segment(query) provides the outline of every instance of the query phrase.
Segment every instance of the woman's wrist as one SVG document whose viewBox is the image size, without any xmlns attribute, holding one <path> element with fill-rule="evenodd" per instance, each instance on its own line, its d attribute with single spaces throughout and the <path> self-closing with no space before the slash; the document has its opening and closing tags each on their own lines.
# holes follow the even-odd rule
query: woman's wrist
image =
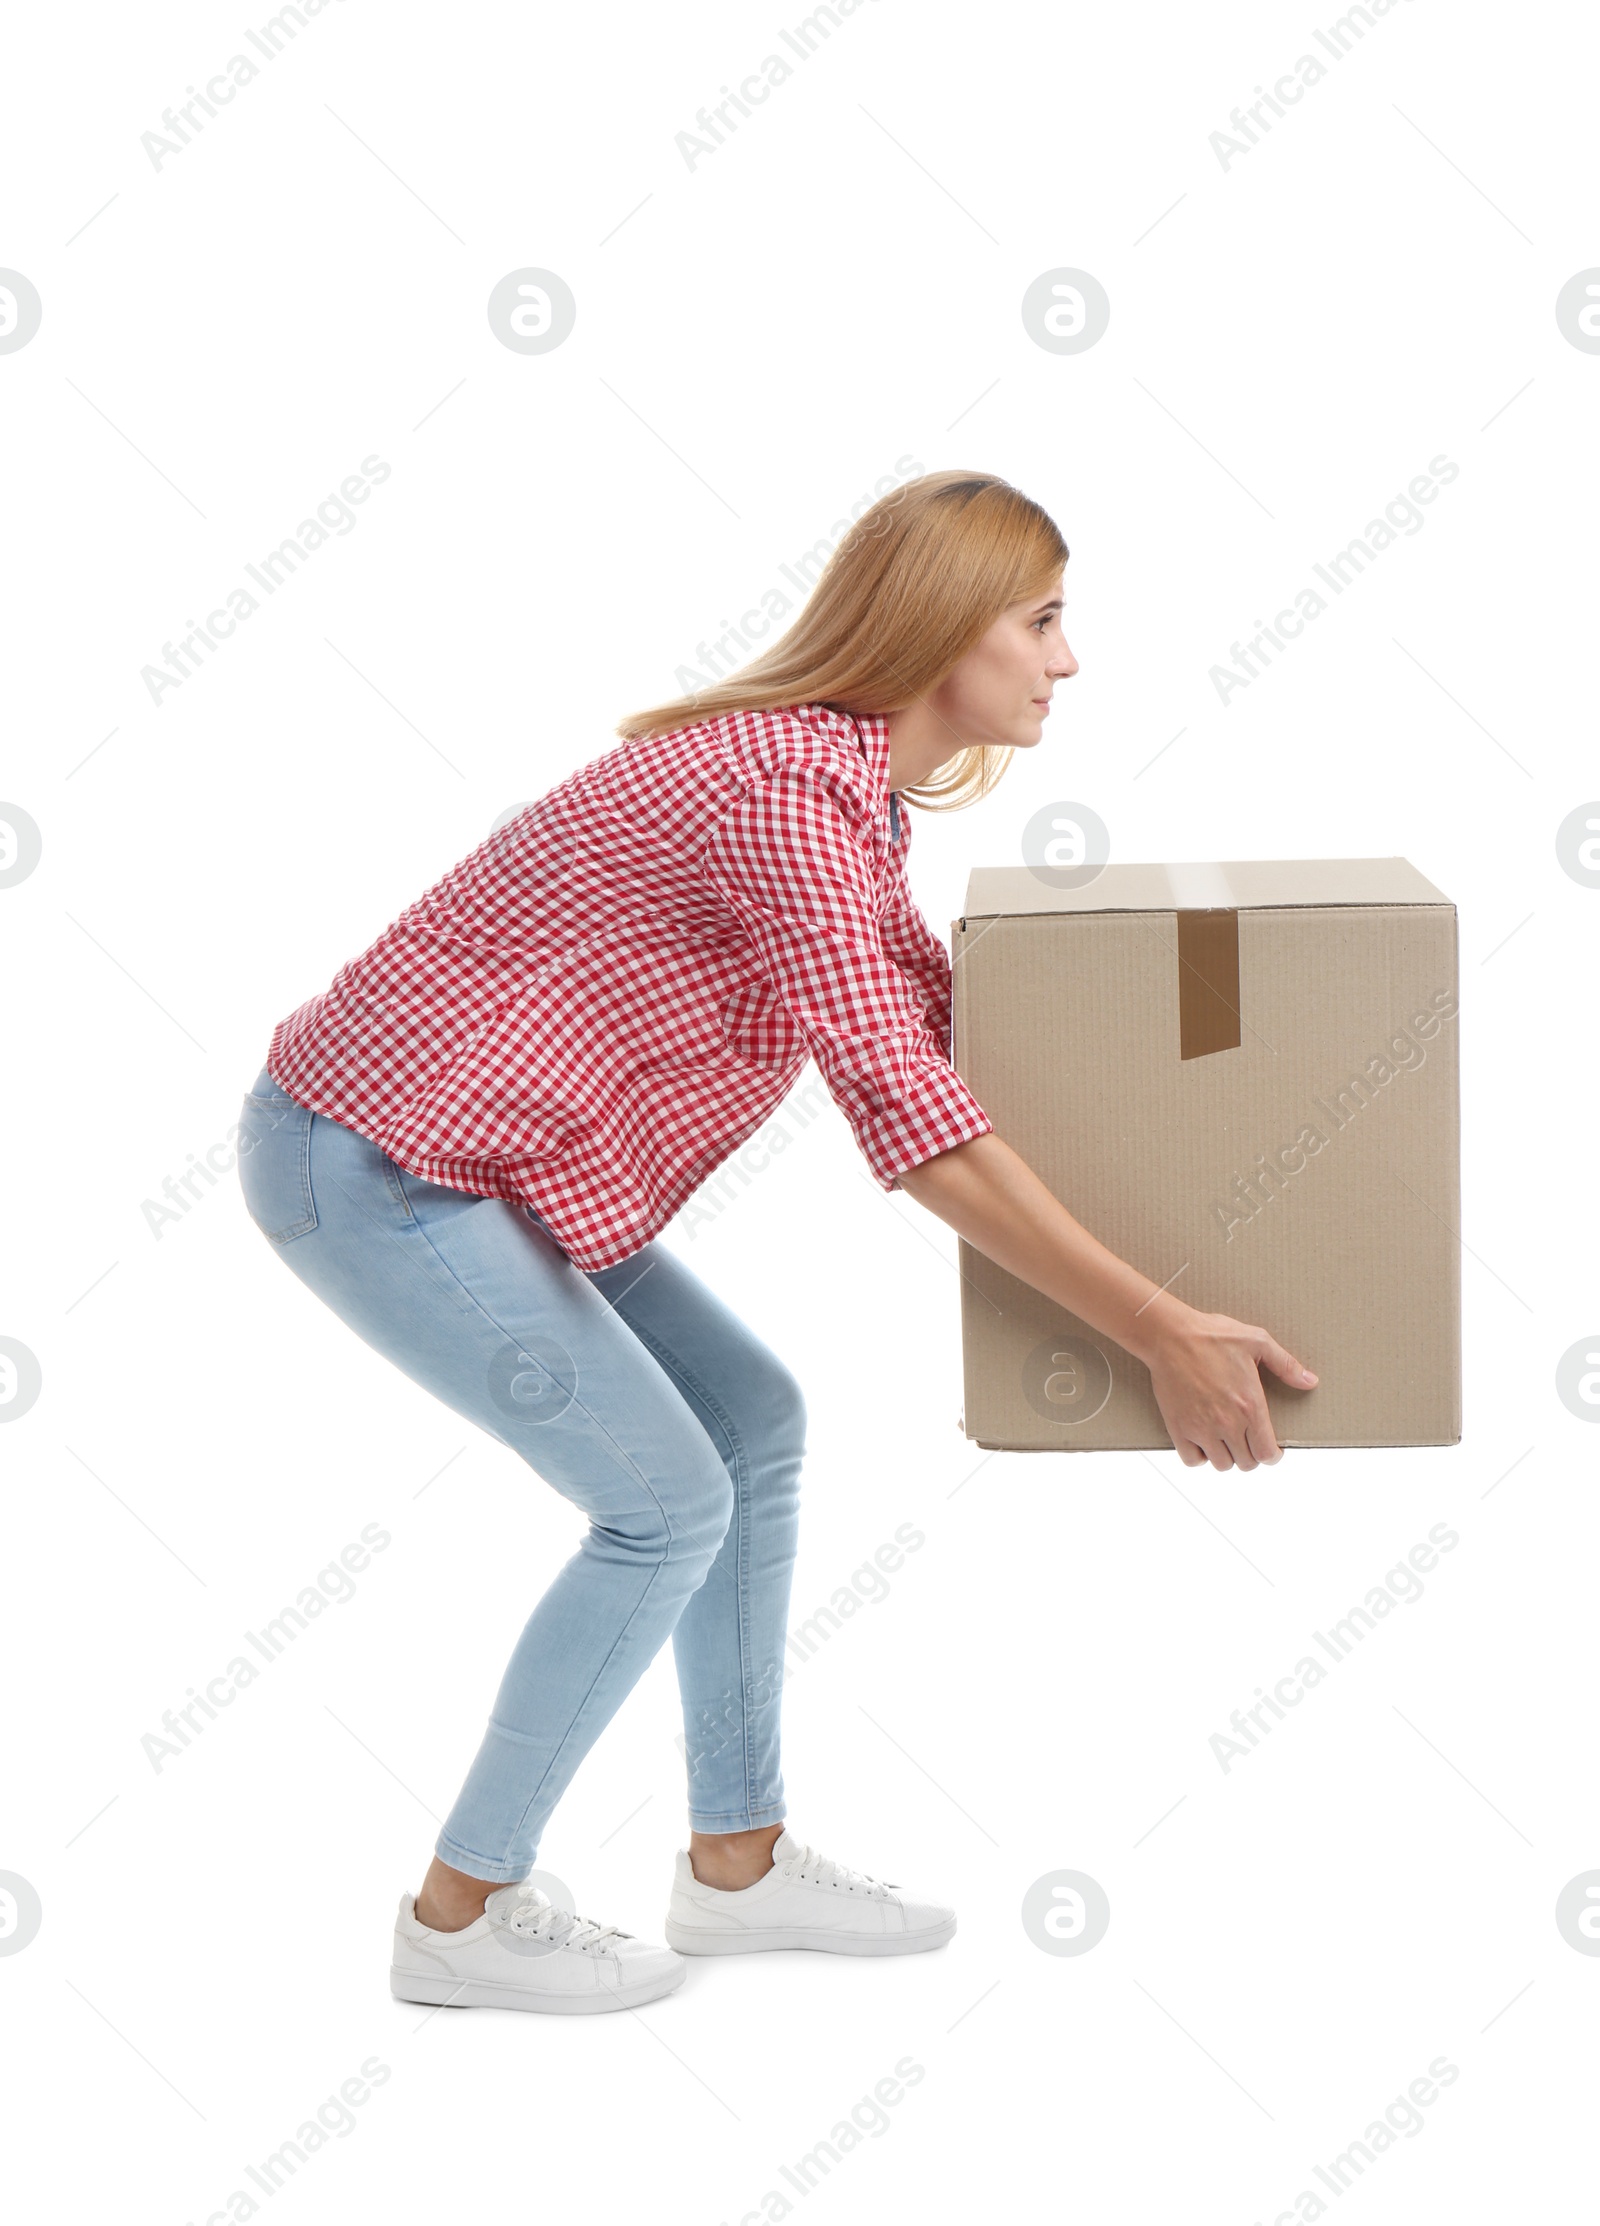
<svg viewBox="0 0 1600 2226">
<path fill-rule="evenodd" d="M 1127 1350 L 1147 1367 L 1154 1367 L 1160 1359 L 1189 1337 L 1198 1318 L 1198 1312 L 1170 1291 L 1158 1288 L 1135 1313 L 1128 1335 L 1121 1340 Z"/>
</svg>

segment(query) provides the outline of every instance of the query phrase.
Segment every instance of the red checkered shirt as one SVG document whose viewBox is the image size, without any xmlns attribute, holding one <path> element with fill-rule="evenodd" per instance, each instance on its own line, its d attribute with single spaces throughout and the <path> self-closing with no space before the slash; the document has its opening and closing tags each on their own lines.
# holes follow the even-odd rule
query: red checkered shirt
<svg viewBox="0 0 1600 2226">
<path fill-rule="evenodd" d="M 273 1031 L 266 1065 L 291 1096 L 367 1136 L 410 1173 L 443 1186 L 534 1205 L 579 1269 L 603 1269 L 636 1252 L 773 1112 L 813 1057 L 878 1185 L 993 1126 L 950 1062 L 950 957 L 917 908 L 906 878 L 910 818 L 890 796 L 887 720 L 812 705 L 731 713 L 609 749 L 493 832 Z"/>
</svg>

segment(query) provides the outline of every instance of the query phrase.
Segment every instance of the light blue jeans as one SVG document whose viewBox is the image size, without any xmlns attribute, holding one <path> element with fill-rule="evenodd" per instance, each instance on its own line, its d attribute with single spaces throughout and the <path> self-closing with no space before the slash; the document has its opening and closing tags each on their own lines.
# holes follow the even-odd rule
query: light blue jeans
<svg viewBox="0 0 1600 2226">
<path fill-rule="evenodd" d="M 541 1596 L 513 1650 L 474 1760 L 435 1845 L 440 1859 L 474 1877 L 508 1883 L 528 1876 L 547 1820 L 587 1751 L 670 1636 L 685 1719 L 689 1824 L 702 1833 L 732 1832 L 780 1822 L 785 1812 L 779 1753 L 780 1692 L 807 1413 L 799 1386 L 787 1369 L 671 1251 L 653 1242 L 607 1270 L 579 1271 L 533 1207 L 438 1186 L 409 1173 L 359 1132 L 290 1098 L 263 1069 L 242 1102 L 239 1170 L 247 1212 L 286 1265 L 360 1337 L 447 1405 L 508 1447 L 589 1518 L 586 1535 Z M 496 1555 L 516 1552 L 515 1534 L 486 1542 Z"/>
</svg>

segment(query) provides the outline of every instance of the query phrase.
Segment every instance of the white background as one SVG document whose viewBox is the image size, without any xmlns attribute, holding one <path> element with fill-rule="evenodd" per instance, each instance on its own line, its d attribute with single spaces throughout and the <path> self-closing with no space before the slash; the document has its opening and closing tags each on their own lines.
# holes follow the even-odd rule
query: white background
<svg viewBox="0 0 1600 2226">
<path fill-rule="evenodd" d="M 10 684 L 2 797 L 39 823 L 42 862 L 0 898 L 10 1095 L 0 1329 L 38 1357 L 41 1396 L 2 1433 L 7 1760 L 1 1863 L 41 1896 L 39 1935 L 1 1965 L 8 2162 L 42 2187 L 70 2174 L 78 2216 L 200 2223 L 371 2057 L 389 2076 L 266 2208 L 287 2219 L 595 2216 L 697 2221 L 909 2214 L 1241 2222 L 1318 2216 L 1302 2189 L 1367 2221 L 1554 2215 L 1589 2177 L 1597 1962 L 1557 1931 L 1557 1891 L 1600 1861 L 1592 1728 L 1595 1432 L 1556 1398 L 1559 1356 L 1600 1329 L 1592 1152 L 1599 898 L 1557 865 L 1555 828 L 1593 795 L 1597 357 L 1557 330 L 1557 291 L 1600 257 L 1592 14 L 1401 0 L 1336 62 L 1312 38 L 1334 7 L 858 7 L 800 64 L 781 8 L 555 11 L 343 0 L 157 170 L 140 138 L 245 45 L 248 8 L 29 10 L 9 30 L 1 261 L 38 287 L 42 328 L 0 363 Z M 784 1704 L 790 1822 L 823 1849 L 960 1910 L 948 1950 L 886 1963 L 796 1954 L 700 1964 L 668 2001 L 597 2020 L 424 2013 L 386 1994 L 394 1901 L 419 1880 L 522 1621 L 580 1529 L 570 1505 L 364 1347 L 273 1259 L 227 1174 L 156 1234 L 145 1203 L 227 1137 L 274 1025 L 521 802 L 608 747 L 621 715 L 681 691 L 680 667 L 906 457 L 1001 472 L 1050 509 L 1071 545 L 1066 630 L 1083 670 L 981 807 L 916 821 L 914 885 L 943 933 L 975 864 L 1008 864 L 1042 804 L 1091 803 L 1123 859 L 1406 855 L 1460 906 L 1466 1436 L 1454 1450 L 1301 1454 L 1242 1478 L 1137 1455 L 985 1456 L 961 1436 L 955 1237 L 905 1198 L 875 1190 L 833 1105 L 675 1245 L 797 1371 L 811 1413 L 796 1621 L 910 1522 L 926 1543 L 796 1674 Z M 580 1770 L 538 1853 L 586 1912 L 658 1938 L 684 1811 L 668 1650 Z M 1442 453 L 1460 476 L 1260 681 L 1222 706 L 1207 672 Z M 371 453 L 393 471 L 338 536 L 158 708 L 140 674 Z M 228 1713 L 156 1773 L 140 1740 L 371 1522 L 393 1543 Z M 1297 1712 L 1225 1776 L 1208 1741 L 1440 1522 L 1459 1545 Z M 500 346 L 484 313 L 494 283 L 527 264 L 560 272 L 579 305 L 572 337 L 542 357 Z M 1075 357 L 1035 346 L 1018 311 L 1031 280 L 1062 264 L 1094 273 L 1112 302 L 1106 337 Z M 1062 1868 L 1099 1881 L 1112 1922 L 1089 1954 L 1041 1953 L 1019 1916 L 1026 1889 Z M 1315 2175 L 1443 2055 L 1459 2075 L 1341 2199 Z M 923 2075 L 809 2195 L 782 2176 L 908 2056 Z M 1328 75 L 1226 169 L 1209 137 L 1308 52 Z M 692 169 L 675 139 L 772 52 L 794 75 Z"/>
</svg>

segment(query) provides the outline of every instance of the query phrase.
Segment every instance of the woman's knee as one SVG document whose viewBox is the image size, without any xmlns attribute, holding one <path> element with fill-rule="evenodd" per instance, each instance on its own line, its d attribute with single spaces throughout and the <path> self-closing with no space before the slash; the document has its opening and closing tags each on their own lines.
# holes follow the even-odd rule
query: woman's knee
<svg viewBox="0 0 1600 2226">
<path fill-rule="evenodd" d="M 647 1476 L 638 1474 L 647 1491 L 626 1514 L 591 1516 L 591 1535 L 598 1533 L 631 1558 L 658 1563 L 700 1561 L 708 1569 L 720 1548 L 732 1520 L 735 1496 L 730 1474 L 709 1439 L 696 1449 L 686 1442 L 677 1449 L 680 1458 L 651 1462 Z"/>
<path fill-rule="evenodd" d="M 662 1507 L 665 1535 L 664 1559 L 676 1561 L 702 1560 L 707 1568 L 715 1558 L 730 1527 L 735 1503 L 734 1485 L 726 1467 L 719 1459 L 714 1465 L 675 1480 L 670 1487 L 658 1483 L 657 1492 Z"/>
<path fill-rule="evenodd" d="M 808 1414 L 803 1389 L 794 1374 L 773 1356 L 767 1355 L 762 1365 L 747 1377 L 745 1385 L 750 1432 L 764 1463 L 800 1462 L 805 1450 Z"/>
<path fill-rule="evenodd" d="M 719 1460 L 714 1470 L 656 1471 L 649 1478 L 648 1497 L 623 1512 L 590 1510 L 590 1526 L 584 1542 L 585 1553 L 598 1555 L 617 1566 L 658 1567 L 669 1564 L 688 1568 L 691 1587 L 702 1581 L 718 1554 L 731 1522 L 735 1495 L 731 1481 Z"/>
<path fill-rule="evenodd" d="M 705 1439 L 707 1458 L 670 1478 L 653 1480 L 671 1560 L 700 1556 L 709 1568 L 729 1529 L 737 1499 L 735 1476 L 754 1482 L 758 1494 L 796 1489 L 806 1438 L 807 1412 L 801 1385 L 791 1372 L 771 1355 L 765 1355 L 742 1375 L 738 1407 L 718 1414 L 719 1427 L 708 1425 Z"/>
</svg>

